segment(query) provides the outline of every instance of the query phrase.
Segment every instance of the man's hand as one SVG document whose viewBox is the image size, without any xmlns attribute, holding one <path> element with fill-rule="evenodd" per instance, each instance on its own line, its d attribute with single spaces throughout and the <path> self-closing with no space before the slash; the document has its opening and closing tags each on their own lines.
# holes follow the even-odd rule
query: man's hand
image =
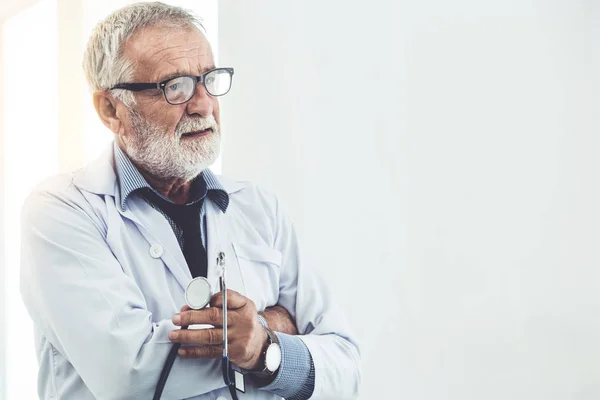
<svg viewBox="0 0 600 400">
<path fill-rule="evenodd" d="M 228 326 L 228 348 L 230 361 L 245 369 L 263 369 L 259 366 L 262 351 L 267 342 L 267 333 L 258 320 L 256 307 L 252 300 L 232 290 L 227 290 Z M 213 295 L 210 303 L 211 307 L 198 310 L 191 310 L 188 306 L 184 306 L 179 314 L 173 316 L 173 323 L 178 326 L 184 326 L 198 324 L 210 324 L 216 328 L 206 329 L 174 330 L 168 335 L 171 341 L 190 346 L 182 346 L 177 353 L 183 358 L 217 358 L 222 356 L 222 344 L 223 334 L 222 323 L 223 319 L 222 306 L 222 292 Z"/>
</svg>

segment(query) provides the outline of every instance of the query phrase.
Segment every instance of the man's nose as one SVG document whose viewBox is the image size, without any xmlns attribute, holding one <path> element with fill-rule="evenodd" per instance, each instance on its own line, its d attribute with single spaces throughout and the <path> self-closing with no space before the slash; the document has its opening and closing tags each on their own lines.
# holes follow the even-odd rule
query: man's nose
<svg viewBox="0 0 600 400">
<path fill-rule="evenodd" d="M 213 97 L 208 94 L 203 84 L 199 82 L 196 86 L 194 96 L 187 102 L 187 113 L 190 115 L 198 114 L 202 117 L 207 117 L 212 114 L 213 110 Z"/>
</svg>

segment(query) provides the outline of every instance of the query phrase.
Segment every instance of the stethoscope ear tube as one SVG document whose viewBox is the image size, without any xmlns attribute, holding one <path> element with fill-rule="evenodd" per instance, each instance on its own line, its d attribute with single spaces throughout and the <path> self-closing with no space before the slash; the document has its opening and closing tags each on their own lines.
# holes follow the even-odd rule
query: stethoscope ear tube
<svg viewBox="0 0 600 400">
<path fill-rule="evenodd" d="M 229 390 L 233 400 L 238 400 L 235 384 L 230 377 L 230 364 L 228 354 L 227 318 L 227 288 L 225 276 L 225 266 L 224 253 L 220 253 L 216 264 L 220 267 L 219 274 L 220 272 L 219 283 L 222 297 L 223 313 L 223 344 L 222 367 L 223 379 Z"/>
<path fill-rule="evenodd" d="M 228 388 L 230 392 L 232 399 L 233 400 L 238 400 L 235 384 L 230 378 L 230 366 L 229 357 L 227 356 L 223 356 L 222 359 L 222 371 L 224 379 L 224 381 Z"/>
<path fill-rule="evenodd" d="M 229 386 L 231 385 L 231 381 L 229 377 L 229 360 L 228 356 L 223 356 L 222 359 L 222 372 L 224 379 L 226 385 Z"/>
</svg>

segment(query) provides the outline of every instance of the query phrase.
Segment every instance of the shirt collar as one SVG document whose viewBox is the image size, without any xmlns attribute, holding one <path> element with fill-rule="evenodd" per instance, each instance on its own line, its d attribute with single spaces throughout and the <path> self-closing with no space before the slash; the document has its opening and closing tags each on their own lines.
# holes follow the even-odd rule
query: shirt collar
<svg viewBox="0 0 600 400">
<path fill-rule="evenodd" d="M 117 178 L 119 185 L 121 197 L 121 207 L 124 212 L 127 200 L 131 194 L 141 189 L 149 189 L 165 200 L 170 202 L 170 200 L 162 195 L 151 186 L 123 151 L 114 142 L 114 156 Z M 216 203 L 219 208 L 225 213 L 228 207 L 229 201 L 229 196 L 216 175 L 208 168 L 199 174 L 194 183 L 197 185 L 193 193 L 194 197 L 190 203 L 195 203 L 201 200 L 206 196 Z"/>
</svg>

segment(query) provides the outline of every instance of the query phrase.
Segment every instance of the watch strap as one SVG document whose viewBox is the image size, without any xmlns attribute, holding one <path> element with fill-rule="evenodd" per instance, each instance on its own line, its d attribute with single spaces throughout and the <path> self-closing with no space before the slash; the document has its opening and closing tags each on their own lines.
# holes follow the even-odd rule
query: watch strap
<svg viewBox="0 0 600 400">
<path fill-rule="evenodd" d="M 279 345 L 279 341 L 276 334 L 270 329 L 268 327 L 264 329 L 266 330 L 269 342 L 269 345 L 273 343 L 275 343 Z M 268 349 L 268 346 L 267 347 Z"/>
<path fill-rule="evenodd" d="M 268 370 L 266 362 L 266 358 L 267 352 L 270 346 L 274 344 L 280 347 L 279 341 L 276 335 L 273 331 L 268 328 L 264 328 L 267 334 L 267 343 L 263 351 L 262 349 L 261 358 L 263 365 L 263 370 L 256 370 L 250 371 L 252 374 L 264 376 L 265 375 L 269 376 L 274 374 L 277 371 L 272 371 Z"/>
</svg>

